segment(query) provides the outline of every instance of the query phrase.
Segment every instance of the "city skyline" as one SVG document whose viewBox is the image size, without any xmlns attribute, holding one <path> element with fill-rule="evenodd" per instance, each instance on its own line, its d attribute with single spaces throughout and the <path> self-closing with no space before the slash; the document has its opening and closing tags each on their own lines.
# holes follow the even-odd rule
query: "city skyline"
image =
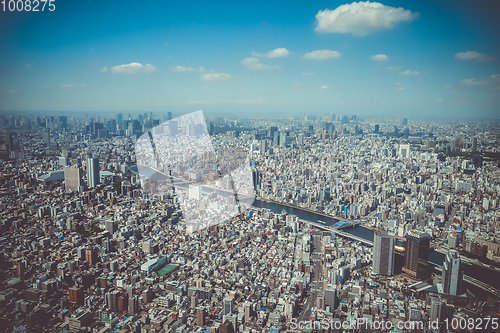
<svg viewBox="0 0 500 333">
<path fill-rule="evenodd" d="M 499 7 L 491 1 L 472 4 L 465 1 L 425 2 L 325 2 L 311 4 L 281 3 L 249 5 L 226 3 L 219 7 L 200 2 L 186 4 L 146 3 L 135 11 L 129 3 L 114 4 L 90 3 L 85 5 L 57 3 L 54 12 L 3 12 L 1 37 L 4 51 L 0 56 L 0 70 L 3 74 L 0 83 L 0 111 L 135 112 L 144 111 L 186 113 L 202 109 L 206 113 L 302 114 L 306 112 L 356 114 L 363 116 L 388 116 L 499 117 L 500 93 L 498 23 L 494 21 Z M 39 26 L 44 26 L 44 34 L 39 33 Z"/>
</svg>

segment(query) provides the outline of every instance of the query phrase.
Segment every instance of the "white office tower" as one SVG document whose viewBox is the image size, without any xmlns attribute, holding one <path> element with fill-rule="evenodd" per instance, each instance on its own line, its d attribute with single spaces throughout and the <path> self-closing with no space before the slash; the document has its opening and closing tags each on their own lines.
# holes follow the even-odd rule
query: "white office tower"
<svg viewBox="0 0 500 333">
<path fill-rule="evenodd" d="M 462 295 L 463 271 L 461 260 L 459 255 L 456 250 L 449 250 L 447 254 L 443 263 L 442 274 L 442 281 L 443 291 L 445 294 L 456 295 Z"/>
<path fill-rule="evenodd" d="M 189 198 L 199 200 L 201 200 L 202 196 L 202 186 L 198 185 L 189 185 Z"/>
<path fill-rule="evenodd" d="M 100 184 L 99 164 L 99 160 L 98 158 L 94 158 L 89 154 L 87 157 L 87 184 L 89 188 L 93 188 Z"/>
<path fill-rule="evenodd" d="M 399 146 L 399 150 L 398 154 L 400 158 L 409 158 L 411 157 L 410 146 L 409 144 L 400 144 Z"/>
<path fill-rule="evenodd" d="M 380 231 L 376 231 L 374 235 L 373 260 L 373 270 L 374 274 L 390 276 L 394 274 L 395 245 L 395 238 L 384 233 Z"/>
</svg>

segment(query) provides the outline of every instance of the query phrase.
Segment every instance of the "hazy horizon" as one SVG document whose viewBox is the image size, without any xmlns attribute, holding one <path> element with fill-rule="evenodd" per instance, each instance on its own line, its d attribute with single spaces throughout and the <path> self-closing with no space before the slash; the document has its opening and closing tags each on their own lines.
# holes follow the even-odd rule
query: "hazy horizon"
<svg viewBox="0 0 500 333">
<path fill-rule="evenodd" d="M 228 2 L 215 6 L 202 2 L 180 3 L 150 3 L 120 2 L 120 5 L 90 1 L 84 4 L 57 2 L 55 11 L 31 12 L 0 12 L 1 41 L 3 48 L 0 57 L 0 112 L 42 112 L 97 113 L 172 112 L 179 115 L 199 110 L 212 115 L 281 114 L 295 115 L 332 113 L 370 117 L 391 117 L 473 118 L 490 119 L 500 117 L 500 52 L 498 34 L 500 23 L 496 21 L 500 7 L 493 1 L 483 1 L 479 4 L 466 1 L 353 2 L 323 1 L 312 3 L 292 3 L 286 2 L 241 4 Z"/>
</svg>

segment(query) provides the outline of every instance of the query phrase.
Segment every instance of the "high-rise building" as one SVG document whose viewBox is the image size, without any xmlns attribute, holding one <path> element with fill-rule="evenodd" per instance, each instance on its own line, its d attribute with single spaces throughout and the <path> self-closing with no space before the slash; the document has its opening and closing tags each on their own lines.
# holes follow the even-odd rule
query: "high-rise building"
<svg viewBox="0 0 500 333">
<path fill-rule="evenodd" d="M 235 331 L 235 330 L 232 323 L 228 320 L 226 320 L 221 326 L 220 324 L 219 331 L 221 333 L 234 333 Z"/>
<path fill-rule="evenodd" d="M 374 127 L 374 133 L 379 133 L 379 124 L 376 124 Z"/>
<path fill-rule="evenodd" d="M 59 124 L 59 128 L 62 129 L 66 129 L 68 127 L 67 124 L 67 117 L 65 116 L 59 116 L 58 122 Z"/>
<path fill-rule="evenodd" d="M 449 250 L 447 254 L 443 263 L 442 270 L 442 280 L 443 292 L 447 294 L 454 295 L 462 295 L 463 273 L 463 269 L 461 260 L 459 255 L 456 250 Z"/>
<path fill-rule="evenodd" d="M 446 299 L 442 299 L 438 297 L 431 297 L 431 305 L 430 318 L 431 322 L 435 322 L 436 320 L 439 324 L 443 321 L 446 307 Z"/>
<path fill-rule="evenodd" d="M 172 120 L 172 112 L 168 112 L 167 115 L 167 120 Z"/>
<path fill-rule="evenodd" d="M 119 313 L 124 312 L 128 310 L 128 304 L 129 306 L 128 298 L 128 294 L 123 294 L 118 297 L 117 305 L 117 309 Z"/>
<path fill-rule="evenodd" d="M 197 309 L 196 315 L 197 321 L 197 326 L 203 327 L 205 324 L 207 313 L 206 314 L 206 310 L 204 307 L 200 307 L 198 308 Z"/>
<path fill-rule="evenodd" d="M 117 231 L 118 227 L 118 225 L 116 221 L 110 220 L 106 220 L 105 227 L 106 231 L 107 231 L 112 235 Z"/>
<path fill-rule="evenodd" d="M 13 151 L 14 149 L 13 138 L 13 134 L 9 132 L 10 133 L 6 133 L 6 142 L 8 146 L 7 150 L 9 151 Z"/>
<path fill-rule="evenodd" d="M 477 137 L 473 138 L 472 151 L 475 152 L 477 151 L 477 138 L 475 138 Z"/>
<path fill-rule="evenodd" d="M 128 310 L 129 314 L 135 314 L 139 312 L 139 305 L 138 296 L 133 296 L 129 298 L 128 305 Z"/>
<path fill-rule="evenodd" d="M 381 231 L 376 231 L 374 235 L 373 258 L 373 273 L 381 275 L 392 276 L 394 272 L 395 245 L 395 238 Z"/>
<path fill-rule="evenodd" d="M 296 139 L 297 143 L 299 146 L 303 145 L 304 141 L 304 137 L 303 133 L 302 133 L 298 134 L 298 135 Z"/>
<path fill-rule="evenodd" d="M 89 264 L 93 265 L 97 263 L 98 259 L 98 253 L 96 248 L 85 249 L 85 260 L 90 263 Z"/>
<path fill-rule="evenodd" d="M 224 298 L 224 315 L 230 314 L 233 310 L 234 302 L 234 298 L 228 296 Z"/>
<path fill-rule="evenodd" d="M 409 276 L 413 278 L 420 278 L 427 274 L 428 257 L 429 253 L 431 236 L 427 233 L 421 231 L 413 230 L 409 230 L 406 235 L 406 246 L 405 263 L 403 268 L 403 272 Z"/>
<path fill-rule="evenodd" d="M 47 129 L 43 132 L 43 140 L 46 145 L 49 146 L 51 142 L 50 139 L 50 131 L 51 130 Z"/>
<path fill-rule="evenodd" d="M 78 191 L 81 185 L 81 172 L 80 168 L 76 167 L 65 167 L 64 170 L 65 187 L 66 191 Z"/>
<path fill-rule="evenodd" d="M 275 131 L 273 135 L 273 144 L 275 145 L 279 145 L 280 141 L 280 133 L 279 131 Z"/>
<path fill-rule="evenodd" d="M 191 309 L 195 309 L 197 307 L 198 303 L 198 297 L 196 292 L 194 290 L 191 295 Z"/>
<path fill-rule="evenodd" d="M 329 284 L 325 290 L 325 293 L 324 302 L 326 306 L 330 306 L 333 310 L 333 308 L 335 305 L 337 300 L 336 287 L 336 286 Z"/>
<path fill-rule="evenodd" d="M 100 179 L 99 160 L 98 158 L 94 158 L 89 154 L 88 153 L 87 160 L 87 183 L 89 187 L 89 188 L 93 188 L 100 184 Z"/>
<path fill-rule="evenodd" d="M 253 314 L 252 308 L 252 304 L 249 302 L 245 302 L 244 309 L 244 316 L 245 322 L 250 322 L 250 320 Z"/>
<path fill-rule="evenodd" d="M 69 301 L 70 303 L 74 304 L 83 305 L 84 303 L 84 293 L 83 288 L 76 287 L 72 287 L 68 289 Z"/>
<path fill-rule="evenodd" d="M 411 154 L 410 149 L 410 145 L 408 144 L 400 144 L 399 147 L 399 152 L 398 150 L 399 157 L 404 158 L 409 158 Z"/>
<path fill-rule="evenodd" d="M 279 145 L 281 148 L 285 148 L 287 143 L 287 134 L 285 133 L 281 133 L 279 140 Z"/>
</svg>

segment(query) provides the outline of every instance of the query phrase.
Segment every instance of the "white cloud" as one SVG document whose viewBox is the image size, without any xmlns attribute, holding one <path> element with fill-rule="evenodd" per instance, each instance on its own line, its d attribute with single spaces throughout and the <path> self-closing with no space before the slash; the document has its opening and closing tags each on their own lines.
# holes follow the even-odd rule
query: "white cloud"
<svg viewBox="0 0 500 333">
<path fill-rule="evenodd" d="M 7 89 L 9 90 L 5 90 L 4 92 L 10 94 L 18 93 L 17 92 L 17 90 L 13 89 Z"/>
<path fill-rule="evenodd" d="M 107 72 L 108 70 L 109 69 L 105 66 L 99 71 L 103 72 Z"/>
<path fill-rule="evenodd" d="M 61 87 L 66 88 L 70 88 L 76 86 L 72 83 L 68 84 L 61 84 Z"/>
<path fill-rule="evenodd" d="M 421 74 L 417 71 L 406 70 L 402 72 L 399 74 L 404 75 L 410 75 L 412 76 L 419 75 Z"/>
<path fill-rule="evenodd" d="M 320 87 L 322 88 L 320 89 L 328 89 L 328 86 L 324 85 Z"/>
<path fill-rule="evenodd" d="M 451 88 L 451 85 L 446 85 L 443 87 L 447 88 Z"/>
<path fill-rule="evenodd" d="M 461 83 L 462 85 L 471 86 L 488 86 L 500 84 L 500 74 L 495 74 L 497 75 L 492 75 L 484 79 L 475 79 L 477 78 L 466 79 L 462 80 Z"/>
<path fill-rule="evenodd" d="M 491 56 L 473 51 L 466 51 L 468 52 L 464 52 L 456 53 L 454 57 L 459 60 L 464 60 L 483 61 L 491 61 L 495 59 Z"/>
<path fill-rule="evenodd" d="M 441 98 L 437 98 L 436 97 L 435 102 L 442 102 L 445 101 Z"/>
<path fill-rule="evenodd" d="M 256 53 L 257 52 L 252 52 L 252 56 L 255 57 L 266 57 L 270 58 L 281 57 L 285 57 L 289 55 L 289 51 L 285 48 L 277 48 L 264 54 Z"/>
<path fill-rule="evenodd" d="M 337 58 L 341 57 L 341 53 L 337 51 L 325 50 L 317 50 L 315 51 L 309 52 L 304 55 L 305 60 L 306 59 L 311 59 L 320 60 Z"/>
<path fill-rule="evenodd" d="M 214 73 L 209 73 L 201 75 L 201 79 L 205 81 L 223 80 L 227 80 L 231 78 L 232 78 L 232 76 L 228 74 L 224 73 L 218 73 L 212 72 Z"/>
<path fill-rule="evenodd" d="M 310 72 L 306 73 L 302 73 L 303 76 L 314 76 L 314 73 L 313 72 Z"/>
<path fill-rule="evenodd" d="M 396 89 L 401 91 L 405 89 L 404 87 L 400 87 L 396 88 Z"/>
<path fill-rule="evenodd" d="M 171 69 L 171 71 L 176 72 L 204 72 L 204 68 L 202 67 L 197 68 L 191 67 L 176 66 Z"/>
<path fill-rule="evenodd" d="M 33 66 L 33 64 L 31 63 L 26 63 L 25 66 L 27 68 L 29 68 Z"/>
<path fill-rule="evenodd" d="M 377 2 L 368 2 L 354 2 L 350 4 L 345 4 L 340 6 L 333 10 L 326 9 L 318 12 L 316 16 L 317 22 L 316 31 L 320 32 L 343 33 L 349 33 L 360 36 L 368 34 L 372 32 L 388 29 L 392 29 L 399 21 L 412 21 L 420 15 L 404 9 L 400 7 L 398 8 L 387 6 Z"/>
<path fill-rule="evenodd" d="M 156 69 L 153 65 L 149 64 L 143 65 L 142 64 L 133 62 L 133 63 L 115 66 L 111 67 L 111 71 L 115 74 L 122 74 L 120 73 L 127 74 L 150 73 L 157 71 L 156 70 Z"/>
<path fill-rule="evenodd" d="M 401 68 L 398 66 L 390 66 L 385 69 L 389 70 L 398 70 Z"/>
<path fill-rule="evenodd" d="M 278 69 L 281 67 L 279 66 L 271 66 L 260 63 L 258 58 L 250 57 L 246 58 L 241 61 L 241 64 L 247 67 L 247 69 L 254 70 L 263 70 Z"/>
<path fill-rule="evenodd" d="M 485 85 L 489 82 L 487 80 L 481 79 L 477 80 L 479 79 L 471 78 L 473 79 L 465 79 L 461 81 L 461 84 L 469 86 L 478 86 Z"/>
<path fill-rule="evenodd" d="M 389 60 L 389 56 L 388 58 L 385 54 L 378 54 L 376 55 L 372 55 L 374 56 L 370 57 L 371 60 L 380 61 L 387 61 Z"/>
<path fill-rule="evenodd" d="M 292 84 L 296 87 L 300 87 L 300 84 L 298 83 L 294 83 Z"/>
</svg>

